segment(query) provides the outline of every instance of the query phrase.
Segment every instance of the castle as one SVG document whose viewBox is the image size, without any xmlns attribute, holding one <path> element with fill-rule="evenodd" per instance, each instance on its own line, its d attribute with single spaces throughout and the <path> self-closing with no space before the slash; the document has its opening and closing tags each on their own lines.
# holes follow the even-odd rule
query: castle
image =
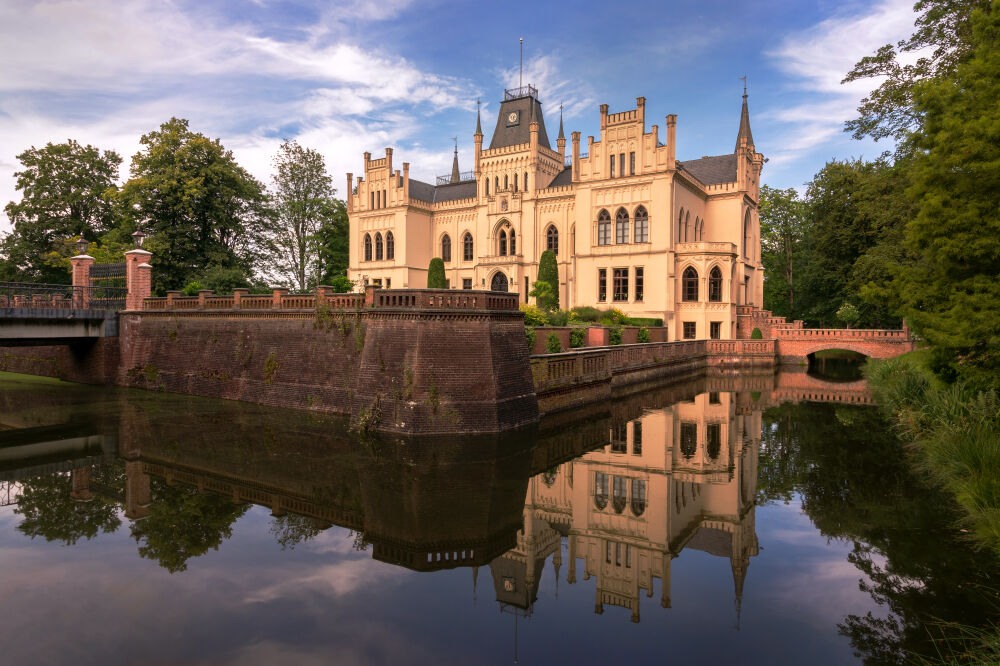
<svg viewBox="0 0 1000 666">
<path fill-rule="evenodd" d="M 754 149 L 745 90 L 734 153 L 685 161 L 676 159 L 676 115 L 666 115 L 666 141 L 661 143 L 658 126 L 645 127 L 645 98 L 637 97 L 636 108 L 611 114 L 606 104 L 600 107 L 600 140 L 589 137 L 583 153 L 579 131 L 571 134 L 571 151 L 568 156 L 561 113 L 555 151 L 551 148 L 537 90 L 530 85 L 505 91 L 489 146 L 484 148 L 481 120 L 477 111 L 473 172 L 460 173 L 456 151 L 451 175 L 439 177 L 434 185 L 410 178 L 408 162 L 394 170 L 392 148 L 377 160 L 366 151 L 363 177 L 347 176 L 350 247 L 348 278 L 384 288 L 425 288 L 430 259 L 442 258 L 450 288 L 517 292 L 522 303 L 528 303 L 542 252 L 552 249 L 559 265 L 559 306 L 615 307 L 634 317 L 662 318 L 670 339 L 736 338 L 737 305 L 762 304 L 763 286 L 758 211 L 759 183 L 764 157 Z"/>
</svg>

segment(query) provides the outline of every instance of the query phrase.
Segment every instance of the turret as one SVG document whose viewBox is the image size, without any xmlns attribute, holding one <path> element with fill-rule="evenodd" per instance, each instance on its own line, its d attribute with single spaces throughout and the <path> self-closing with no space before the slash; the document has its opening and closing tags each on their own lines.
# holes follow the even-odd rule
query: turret
<svg viewBox="0 0 1000 666">
<path fill-rule="evenodd" d="M 481 127 L 480 112 L 480 104 L 477 99 L 477 116 L 476 129 L 474 135 L 474 171 L 477 182 L 479 180 L 481 173 L 480 161 L 482 149 L 483 135 Z"/>
<path fill-rule="evenodd" d="M 457 138 L 456 140 L 454 151 L 452 170 L 449 182 L 453 184 L 455 183 L 459 183 L 461 179 L 460 174 L 458 162 L 457 147 Z"/>
<path fill-rule="evenodd" d="M 564 135 L 563 120 L 563 106 L 560 104 L 560 119 L 559 130 L 557 140 L 557 146 L 559 154 L 565 159 L 565 155 L 566 139 Z"/>
</svg>

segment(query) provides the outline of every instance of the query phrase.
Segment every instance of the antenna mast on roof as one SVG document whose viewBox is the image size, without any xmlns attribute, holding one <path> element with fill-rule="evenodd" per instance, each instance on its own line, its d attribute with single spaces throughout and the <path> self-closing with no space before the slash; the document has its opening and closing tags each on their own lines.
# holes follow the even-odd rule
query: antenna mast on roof
<svg viewBox="0 0 1000 666">
<path fill-rule="evenodd" d="M 523 86 L 523 36 L 520 40 L 520 52 L 519 75 L 519 88 Z"/>
</svg>

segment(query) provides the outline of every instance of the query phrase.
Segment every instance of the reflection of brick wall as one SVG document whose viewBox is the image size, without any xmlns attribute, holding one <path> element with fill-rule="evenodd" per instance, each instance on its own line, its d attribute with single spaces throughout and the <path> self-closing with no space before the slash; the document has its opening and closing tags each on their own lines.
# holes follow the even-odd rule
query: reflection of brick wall
<svg viewBox="0 0 1000 666">
<path fill-rule="evenodd" d="M 113 383 L 117 374 L 118 362 L 118 338 L 99 338 L 92 342 L 83 342 L 73 345 L 29 346 L 19 347 L 0 347 L 0 371 L 56 378 L 79 383 L 100 384 Z"/>
</svg>

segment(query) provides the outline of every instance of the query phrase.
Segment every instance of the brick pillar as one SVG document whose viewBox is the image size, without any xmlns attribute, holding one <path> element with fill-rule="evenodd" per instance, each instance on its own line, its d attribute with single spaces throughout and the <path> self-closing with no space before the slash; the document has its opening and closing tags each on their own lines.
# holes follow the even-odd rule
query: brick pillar
<svg viewBox="0 0 1000 666">
<path fill-rule="evenodd" d="M 91 467 L 75 468 L 71 474 L 71 487 L 70 498 L 75 501 L 91 501 L 93 498 L 90 488 Z"/>
<path fill-rule="evenodd" d="M 126 482 L 125 487 L 125 508 L 124 515 L 128 518 L 134 520 L 145 518 L 149 515 L 149 507 L 151 500 L 150 477 L 142 471 L 142 464 L 140 460 L 125 461 Z"/>
<path fill-rule="evenodd" d="M 206 298 L 214 293 L 213 290 L 202 289 L 198 291 L 198 309 L 204 309 L 206 304 Z"/>
<path fill-rule="evenodd" d="M 235 288 L 233 291 L 234 305 L 234 309 L 241 309 L 241 302 L 242 298 L 249 295 L 249 289 L 245 288 Z"/>
<path fill-rule="evenodd" d="M 80 287 L 80 289 L 74 289 L 73 308 L 84 309 L 88 307 L 90 299 L 90 293 L 89 289 L 90 283 L 90 267 L 95 263 L 95 259 L 91 256 L 85 254 L 81 254 L 70 258 L 72 269 L 72 283 L 73 287 Z"/>
<path fill-rule="evenodd" d="M 325 286 L 321 285 L 316 288 L 316 307 L 318 308 L 327 305 L 329 297 L 334 293 L 332 286 Z"/>
<path fill-rule="evenodd" d="M 125 253 L 126 263 L 126 284 L 127 288 L 126 305 L 126 310 L 142 310 L 144 299 L 151 297 L 151 267 L 148 262 L 152 253 L 139 249 L 135 249 Z"/>
<path fill-rule="evenodd" d="M 174 300 L 180 296 L 182 292 L 180 291 L 171 290 L 166 292 L 166 309 L 171 311 L 174 307 Z"/>
<path fill-rule="evenodd" d="M 272 309 L 281 309 L 282 305 L 281 301 L 283 296 L 288 294 L 289 290 L 286 288 L 274 288 L 272 292 Z"/>
</svg>

